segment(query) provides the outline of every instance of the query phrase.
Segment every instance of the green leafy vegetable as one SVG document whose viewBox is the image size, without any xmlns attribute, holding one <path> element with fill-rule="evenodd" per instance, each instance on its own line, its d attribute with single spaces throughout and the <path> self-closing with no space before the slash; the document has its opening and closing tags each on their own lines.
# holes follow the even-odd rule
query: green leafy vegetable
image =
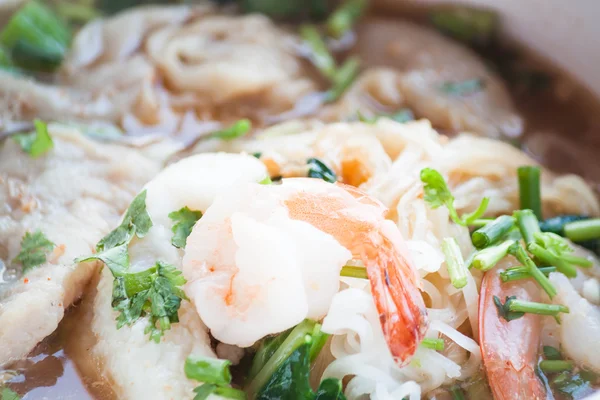
<svg viewBox="0 0 600 400">
<path fill-rule="evenodd" d="M 559 350 L 552 346 L 543 346 L 543 350 L 544 356 L 547 360 L 560 360 L 562 359 L 562 355 Z"/>
<path fill-rule="evenodd" d="M 473 79 L 460 82 L 444 82 L 440 87 L 440 91 L 447 94 L 452 96 L 465 97 L 483 91 L 485 87 L 485 82 L 481 79 Z"/>
<path fill-rule="evenodd" d="M 528 209 L 532 210 L 538 219 L 542 219 L 542 214 L 540 184 L 540 179 L 541 171 L 539 167 L 535 166 L 524 166 L 518 168 L 519 196 L 520 194 L 520 208 L 524 210 Z"/>
<path fill-rule="evenodd" d="M 458 40 L 468 44 L 475 44 L 484 45 L 491 41 L 498 27 L 498 17 L 494 12 L 466 7 L 454 7 L 433 11 L 430 15 L 430 20 L 437 29 L 446 34 L 453 37 Z"/>
<path fill-rule="evenodd" d="M 245 400 L 247 399 L 246 395 L 243 391 L 229 387 L 225 387 L 209 383 L 206 383 L 202 385 L 195 388 L 194 391 L 196 394 L 193 400 L 204 400 L 208 399 L 211 394 L 229 399 L 238 400 Z"/>
<path fill-rule="evenodd" d="M 0 395 L 0 400 L 21 400 L 21 399 L 17 393 L 12 390 L 8 388 L 1 388 Z"/>
<path fill-rule="evenodd" d="M 21 241 L 21 250 L 14 260 L 14 262 L 20 263 L 23 267 L 23 274 L 34 268 L 45 263 L 47 259 L 47 254 L 54 249 L 55 244 L 46 238 L 46 237 L 41 231 L 37 230 L 33 234 L 26 232 Z"/>
<path fill-rule="evenodd" d="M 331 14 L 327 21 L 327 30 L 330 35 L 336 38 L 340 38 L 350 31 L 364 12 L 368 4 L 368 0 L 347 0 Z"/>
<path fill-rule="evenodd" d="M 251 121 L 247 119 L 241 119 L 236 122 L 231 126 L 213 133 L 211 137 L 227 141 L 236 139 L 241 137 L 245 135 L 251 131 L 252 125 Z"/>
<path fill-rule="evenodd" d="M 187 299 L 181 287 L 187 282 L 176 267 L 158 261 L 150 270 L 137 273 L 128 273 L 123 276 L 116 276 L 113 285 L 113 296 L 112 303 L 113 309 L 120 312 L 117 318 L 117 329 L 125 325 L 131 325 L 144 316 L 149 316 L 149 323 L 144 332 L 150 335 L 150 339 L 158 343 L 166 330 L 170 329 L 172 323 L 178 322 L 178 312 L 182 300 Z M 131 289 L 130 285 L 135 285 L 135 289 Z"/>
<path fill-rule="evenodd" d="M 49 8 L 37 1 L 29 1 L 15 13 L 0 34 L 0 44 L 11 51 L 12 59 L 19 67 L 32 70 L 51 71 L 57 68 L 62 61 L 70 44 L 71 34 L 66 24 L 55 15 Z"/>
<path fill-rule="evenodd" d="M 573 369 L 574 365 L 572 361 L 562 360 L 544 360 L 539 363 L 540 369 L 545 373 L 553 373 L 565 371 L 569 371 Z"/>
<path fill-rule="evenodd" d="M 434 209 L 444 205 L 449 209 L 450 216 L 454 222 L 460 225 L 467 226 L 473 221 L 478 219 L 484 214 L 489 202 L 489 198 L 483 198 L 477 210 L 472 213 L 466 214 L 460 218 L 454 206 L 454 199 L 442 175 L 436 170 L 429 168 L 423 168 L 420 173 L 421 180 L 424 184 L 424 198 L 430 207 Z"/>
<path fill-rule="evenodd" d="M 184 370 L 187 377 L 198 381 L 203 382 L 221 385 L 229 385 L 231 382 L 231 374 L 229 368 L 231 362 L 227 360 L 197 356 L 189 356 L 186 360 Z"/>
<path fill-rule="evenodd" d="M 517 319 L 521 317 L 526 313 L 523 312 L 518 312 L 510 311 L 510 303 L 516 299 L 516 296 L 507 296 L 504 305 L 501 301 L 497 296 L 494 296 L 493 299 L 495 305 L 498 311 L 499 316 L 503 318 L 507 321 L 511 321 Z"/>
<path fill-rule="evenodd" d="M 31 157 L 36 158 L 52 149 L 54 145 L 51 136 L 49 135 L 46 123 L 40 120 L 35 120 L 34 123 L 35 127 L 35 131 L 30 133 L 21 134 L 14 136 L 14 140 L 18 143 L 23 151 L 31 156 Z"/>
<path fill-rule="evenodd" d="M 187 206 L 177 211 L 172 212 L 167 216 L 175 222 L 171 230 L 174 234 L 171 241 L 172 245 L 178 248 L 182 248 L 185 247 L 187 238 L 190 234 L 194 225 L 202 216 L 202 212 L 198 211 L 192 211 Z"/>
<path fill-rule="evenodd" d="M 343 389 L 342 383 L 339 379 L 329 378 L 322 381 L 321 382 L 316 394 L 313 400 L 347 400 L 342 391 Z"/>
<path fill-rule="evenodd" d="M 99 260 L 106 264 L 106 265 L 111 271 L 114 276 L 120 276 L 126 273 L 126 272 L 129 267 L 129 260 L 128 247 L 129 242 L 124 243 L 89 256 L 81 257 L 74 260 L 75 263 L 80 263 L 95 260 Z"/>
<path fill-rule="evenodd" d="M 323 179 L 327 182 L 333 183 L 337 182 L 337 177 L 333 171 L 329 168 L 321 161 L 315 158 L 311 158 L 306 161 L 309 167 L 308 173 L 308 177 L 315 178 Z"/>
</svg>

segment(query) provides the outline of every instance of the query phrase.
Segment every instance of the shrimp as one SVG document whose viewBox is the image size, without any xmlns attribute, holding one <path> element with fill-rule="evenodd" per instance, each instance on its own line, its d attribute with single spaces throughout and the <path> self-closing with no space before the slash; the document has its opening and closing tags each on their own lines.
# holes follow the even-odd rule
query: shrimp
<svg viewBox="0 0 600 400">
<path fill-rule="evenodd" d="M 380 202 L 353 187 L 307 178 L 283 179 L 281 185 L 246 184 L 218 197 L 196 225 L 188 239 L 182 269 L 187 280 L 186 293 L 194 303 L 197 311 L 216 339 L 229 344 L 247 347 L 266 335 L 280 332 L 293 326 L 305 318 L 320 319 L 326 315 L 333 297 L 339 290 L 341 268 L 352 258 L 361 260 L 366 268 L 382 328 L 392 355 L 400 366 L 408 361 L 424 336 L 427 326 L 426 310 L 419 290 L 420 284 L 399 231 L 393 223 L 384 218 L 387 210 Z"/>
<path fill-rule="evenodd" d="M 532 301 L 539 301 L 539 289 L 533 281 L 526 282 L 522 281 L 502 283 L 497 268 L 486 273 L 482 282 L 479 312 L 480 347 L 490 386 L 496 400 L 523 399 L 546 399 L 546 389 L 535 373 L 540 341 L 541 321 L 539 315 L 527 314 L 520 318 L 508 322 L 499 316 L 493 300 L 495 295 L 504 302 L 507 296 L 516 296 L 520 299 Z"/>
</svg>

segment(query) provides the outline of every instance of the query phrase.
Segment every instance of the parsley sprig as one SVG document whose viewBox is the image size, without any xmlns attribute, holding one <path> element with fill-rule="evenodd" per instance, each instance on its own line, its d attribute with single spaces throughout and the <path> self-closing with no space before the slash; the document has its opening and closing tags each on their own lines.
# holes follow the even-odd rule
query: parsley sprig
<svg viewBox="0 0 600 400">
<path fill-rule="evenodd" d="M 21 252 L 15 257 L 14 262 L 20 263 L 23 267 L 23 273 L 25 273 L 36 267 L 45 263 L 47 259 L 47 254 L 53 250 L 56 245 L 47 238 L 39 229 L 33 233 L 26 232 L 22 239 L 21 244 Z"/>
<path fill-rule="evenodd" d="M 174 224 L 172 228 L 173 235 L 172 240 L 172 245 L 178 248 L 183 248 L 186 244 L 187 238 L 190 234 L 194 225 L 202 216 L 202 212 L 198 211 L 193 211 L 186 206 L 180 210 L 172 212 L 168 215 L 170 219 L 174 221 Z"/>
</svg>

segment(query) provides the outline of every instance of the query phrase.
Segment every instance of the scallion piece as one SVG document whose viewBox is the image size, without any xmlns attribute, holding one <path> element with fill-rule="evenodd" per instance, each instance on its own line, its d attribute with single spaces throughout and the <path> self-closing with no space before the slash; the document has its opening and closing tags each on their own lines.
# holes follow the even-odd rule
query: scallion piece
<svg viewBox="0 0 600 400">
<path fill-rule="evenodd" d="M 446 263 L 451 282 L 454 287 L 458 289 L 465 287 L 467 284 L 468 271 L 466 266 L 456 239 L 452 238 L 444 238 L 441 247 L 446 259 Z"/>
<path fill-rule="evenodd" d="M 424 338 L 421 343 L 422 346 L 427 348 L 430 349 L 438 351 L 443 351 L 445 347 L 443 339 L 437 338 Z"/>
<path fill-rule="evenodd" d="M 336 38 L 340 38 L 352 29 L 365 10 L 368 4 L 367 0 L 347 0 L 331 14 L 327 21 L 327 30 L 330 35 Z"/>
<path fill-rule="evenodd" d="M 539 227 L 539 223 L 533 211 L 528 209 L 520 210 L 514 212 L 514 218 L 516 221 L 522 236 L 526 244 L 529 244 L 535 242 L 535 234 L 541 232 Z"/>
<path fill-rule="evenodd" d="M 549 304 L 514 299 L 509 303 L 508 309 L 512 312 L 516 312 L 531 313 L 535 314 L 544 315 L 556 316 L 560 313 L 569 313 L 569 308 L 563 305 Z"/>
<path fill-rule="evenodd" d="M 197 356 L 189 356 L 186 360 L 184 368 L 184 372 L 189 379 L 193 379 L 200 382 L 209 383 L 220 385 L 229 385 L 231 381 L 231 376 L 229 368 L 231 362 L 227 360 Z"/>
<path fill-rule="evenodd" d="M 553 298 L 557 293 L 557 291 L 549 280 L 539 268 L 538 268 L 522 246 L 516 241 L 511 247 L 510 245 L 509 251 L 512 255 L 516 257 L 521 264 L 528 269 L 529 274 L 537 281 L 550 298 Z"/>
<path fill-rule="evenodd" d="M 539 363 L 540 369 L 545 373 L 554 373 L 573 370 L 575 364 L 571 361 L 563 360 L 544 360 Z"/>
<path fill-rule="evenodd" d="M 309 353 L 309 359 L 312 364 L 316 359 L 325 345 L 330 335 L 325 333 L 321 329 L 322 325 L 318 323 L 313 327 L 312 338 L 312 342 L 311 347 Z"/>
<path fill-rule="evenodd" d="M 488 223 L 476 231 L 472 235 L 472 241 L 476 248 L 481 249 L 490 246 L 499 240 L 514 227 L 514 218 L 505 215 L 497 218 L 491 222 Z"/>
<path fill-rule="evenodd" d="M 562 360 L 562 355 L 558 349 L 552 346 L 543 346 L 543 350 L 544 356 L 547 360 Z"/>
<path fill-rule="evenodd" d="M 568 254 L 563 254 L 559 257 L 566 262 L 572 264 L 585 268 L 589 268 L 593 266 L 593 262 L 591 260 L 581 257 L 575 256 Z"/>
<path fill-rule="evenodd" d="M 528 271 L 527 267 L 518 267 L 510 268 L 504 271 L 500 272 L 500 276 L 503 282 L 506 282 L 518 280 L 530 278 L 532 277 Z M 540 267 L 538 268 L 544 275 L 548 276 L 552 272 L 556 272 L 556 267 L 552 266 L 547 267 Z"/>
<path fill-rule="evenodd" d="M 335 60 L 329 51 L 319 32 L 315 26 L 311 25 L 305 25 L 300 28 L 300 35 L 303 40 L 310 48 L 310 53 L 309 58 L 314 65 L 324 76 L 330 80 L 333 80 L 336 74 L 337 69 Z"/>
<path fill-rule="evenodd" d="M 333 86 L 326 92 L 325 101 L 329 103 L 337 100 L 352 84 L 359 73 L 360 63 L 358 57 L 351 57 L 336 71 L 333 80 Z"/>
<path fill-rule="evenodd" d="M 252 128 L 252 124 L 250 120 L 246 119 L 241 119 L 236 122 L 231 126 L 213 133 L 212 133 L 211 137 L 216 138 L 223 140 L 231 140 L 239 138 L 247 134 Z"/>
<path fill-rule="evenodd" d="M 498 17 L 493 11 L 482 10 L 466 7 L 452 7 L 454 8 L 434 11 L 430 14 L 430 19 L 433 25 L 441 31 L 463 42 L 470 44 L 485 44 L 490 41 L 498 26 Z"/>
<path fill-rule="evenodd" d="M 368 276 L 367 271 L 365 267 L 355 266 L 351 266 L 345 265 L 342 269 L 340 273 L 341 276 L 355 278 L 364 279 L 368 279 Z"/>
<path fill-rule="evenodd" d="M 561 257 L 554 254 L 548 250 L 544 249 L 543 247 L 536 243 L 530 243 L 528 247 L 529 252 L 533 255 L 539 260 L 545 264 L 552 265 L 556 267 L 558 271 L 562 273 L 568 277 L 573 278 L 577 276 L 577 270 L 573 265 L 566 261 Z"/>
<path fill-rule="evenodd" d="M 475 268 L 483 271 L 487 271 L 494 267 L 499 261 L 507 255 L 511 246 L 516 242 L 513 240 L 507 240 L 497 245 L 488 247 L 476 253 L 471 262 L 471 266 Z"/>
<path fill-rule="evenodd" d="M 531 209 L 538 219 L 542 219 L 540 183 L 540 178 L 541 172 L 539 167 L 535 166 L 524 166 L 518 168 L 518 176 L 520 200 L 520 209 Z"/>
<path fill-rule="evenodd" d="M 564 233 L 566 237 L 575 242 L 578 242 L 596 239 L 600 239 L 600 219 L 596 218 L 597 219 L 591 219 L 578 221 L 569 223 L 564 226 Z"/>
<path fill-rule="evenodd" d="M 459 386 L 456 385 L 451 388 L 451 392 L 453 400 L 465 400 L 464 392 L 463 391 Z"/>
</svg>

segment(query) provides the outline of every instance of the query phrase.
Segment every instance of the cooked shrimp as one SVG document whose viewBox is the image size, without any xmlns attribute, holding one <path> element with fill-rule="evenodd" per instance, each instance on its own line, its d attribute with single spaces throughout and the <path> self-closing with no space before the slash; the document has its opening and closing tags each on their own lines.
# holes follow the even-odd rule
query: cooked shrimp
<svg viewBox="0 0 600 400">
<path fill-rule="evenodd" d="M 504 302 L 507 296 L 516 296 L 521 300 L 539 301 L 539 289 L 533 281 L 526 282 L 522 281 L 502 283 L 497 268 L 486 273 L 482 283 L 479 313 L 480 346 L 490 386 L 496 400 L 523 399 L 546 399 L 546 392 L 542 383 L 535 374 L 535 370 L 540 342 L 541 321 L 539 315 L 527 314 L 520 318 L 508 322 L 499 316 L 493 300 L 495 295 Z M 508 261 L 500 265 L 504 268 L 510 266 Z"/>
<path fill-rule="evenodd" d="M 341 269 L 350 258 L 360 259 L 366 267 L 384 334 L 392 354 L 398 363 L 406 362 L 414 352 L 424 335 L 427 326 L 426 313 L 415 270 L 410 262 L 400 234 L 395 225 L 383 217 L 387 210 L 381 203 L 356 189 L 345 185 L 333 185 L 317 179 L 293 178 L 283 180 L 281 185 L 246 184 L 218 197 L 195 227 L 188 239 L 183 262 L 183 272 L 188 282 L 185 291 L 195 304 L 198 313 L 217 339 L 226 343 L 246 347 L 263 337 L 290 328 L 305 318 L 322 319 L 339 287 Z"/>
</svg>

